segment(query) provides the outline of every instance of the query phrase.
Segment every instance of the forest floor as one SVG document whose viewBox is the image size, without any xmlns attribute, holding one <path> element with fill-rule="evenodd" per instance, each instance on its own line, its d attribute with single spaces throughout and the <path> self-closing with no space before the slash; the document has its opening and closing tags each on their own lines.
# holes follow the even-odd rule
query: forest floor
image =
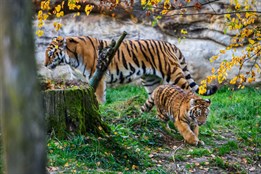
<svg viewBox="0 0 261 174">
<path fill-rule="evenodd" d="M 205 173 L 217 174 L 224 173 L 261 173 L 261 155 L 260 151 L 261 139 L 261 89 L 257 88 L 248 88 L 236 91 L 232 91 L 227 88 L 222 88 L 215 95 L 207 97 L 212 100 L 211 111 L 206 124 L 200 127 L 200 133 L 199 138 L 205 142 L 205 146 L 192 146 L 184 143 L 182 136 L 175 129 L 172 122 L 168 122 L 172 130 L 166 129 L 166 124 L 159 120 L 156 116 L 155 107 L 150 113 L 140 113 L 140 107 L 146 99 L 146 93 L 142 87 L 128 85 L 107 90 L 107 100 L 106 104 L 100 106 L 101 116 L 111 129 L 111 134 L 104 137 L 94 137 L 93 135 L 75 136 L 71 135 L 68 140 L 59 140 L 53 136 L 48 140 L 48 169 L 49 173 L 152 173 L 196 173 L 200 174 Z"/>
</svg>

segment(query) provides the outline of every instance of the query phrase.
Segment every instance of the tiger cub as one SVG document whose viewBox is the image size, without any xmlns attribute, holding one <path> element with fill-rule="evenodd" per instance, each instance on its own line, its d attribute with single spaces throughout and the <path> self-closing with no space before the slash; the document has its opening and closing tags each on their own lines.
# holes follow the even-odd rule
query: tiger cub
<svg viewBox="0 0 261 174">
<path fill-rule="evenodd" d="M 194 145 L 200 144 L 204 145 L 204 143 L 198 139 L 199 130 L 199 126 L 203 125 L 206 121 L 210 110 L 209 107 L 212 102 L 208 99 L 203 99 L 199 97 L 192 92 L 188 90 L 182 90 L 179 86 L 173 85 L 161 85 L 155 89 L 151 96 L 141 108 L 142 112 L 147 112 L 151 110 L 155 103 L 157 109 L 157 113 L 159 118 L 167 122 L 167 121 L 172 120 L 175 126 L 180 133 L 184 138 L 187 143 Z"/>
</svg>

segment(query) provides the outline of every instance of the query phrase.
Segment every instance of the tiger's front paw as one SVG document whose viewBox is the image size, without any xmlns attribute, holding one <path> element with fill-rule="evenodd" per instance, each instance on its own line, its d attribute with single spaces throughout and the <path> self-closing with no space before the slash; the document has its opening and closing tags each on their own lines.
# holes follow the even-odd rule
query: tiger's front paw
<svg viewBox="0 0 261 174">
<path fill-rule="evenodd" d="M 192 136 L 186 139 L 186 141 L 187 143 L 193 145 L 197 146 L 199 142 L 199 140 L 196 136 Z"/>
</svg>

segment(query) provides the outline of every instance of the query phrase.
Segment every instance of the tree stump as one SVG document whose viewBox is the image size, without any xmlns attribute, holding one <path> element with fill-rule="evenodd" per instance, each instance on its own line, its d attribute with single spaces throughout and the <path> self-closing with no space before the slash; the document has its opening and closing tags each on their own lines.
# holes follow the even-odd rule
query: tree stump
<svg viewBox="0 0 261 174">
<path fill-rule="evenodd" d="M 108 127 L 102 122 L 99 114 L 98 103 L 94 94 L 94 92 L 107 69 L 112 59 L 126 35 L 128 34 L 125 31 L 116 43 L 114 39 L 109 47 L 99 49 L 99 57 L 97 61 L 97 67 L 94 74 L 90 80 L 90 87 L 86 84 L 83 85 L 78 82 L 73 82 L 74 84 L 70 82 L 64 82 L 62 81 L 55 84 L 49 81 L 40 80 L 44 83 L 41 84 L 42 89 L 55 89 L 55 87 L 64 88 L 59 90 L 47 90 L 43 92 L 44 96 L 44 110 L 46 117 L 47 126 L 48 132 L 54 131 L 54 132 L 58 138 L 65 138 L 67 132 L 73 132 L 77 134 L 84 134 L 88 132 L 101 136 L 105 133 L 109 133 Z M 75 86 L 72 88 L 67 89 L 67 86 Z M 81 86 L 87 86 L 89 87 L 81 88 Z"/>
<path fill-rule="evenodd" d="M 67 137 L 71 133 L 79 135 L 83 135 L 87 133 L 92 133 L 98 136 L 103 136 L 110 131 L 106 125 L 101 119 L 99 112 L 98 104 L 92 87 L 77 87 L 75 86 L 71 88 L 61 89 L 55 89 L 43 91 L 44 106 L 44 110 L 48 133 L 53 133 L 58 138 L 63 139 Z"/>
</svg>

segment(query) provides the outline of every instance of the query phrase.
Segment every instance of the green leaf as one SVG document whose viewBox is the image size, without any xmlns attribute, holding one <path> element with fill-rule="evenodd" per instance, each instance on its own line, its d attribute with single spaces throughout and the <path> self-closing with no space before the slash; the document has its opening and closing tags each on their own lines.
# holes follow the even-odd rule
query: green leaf
<svg viewBox="0 0 261 174">
<path fill-rule="evenodd" d="M 158 21 L 159 20 L 155 19 L 152 21 L 152 26 L 155 27 L 157 25 Z"/>
<path fill-rule="evenodd" d="M 224 29 L 224 34 L 227 34 L 227 28 Z"/>
</svg>

